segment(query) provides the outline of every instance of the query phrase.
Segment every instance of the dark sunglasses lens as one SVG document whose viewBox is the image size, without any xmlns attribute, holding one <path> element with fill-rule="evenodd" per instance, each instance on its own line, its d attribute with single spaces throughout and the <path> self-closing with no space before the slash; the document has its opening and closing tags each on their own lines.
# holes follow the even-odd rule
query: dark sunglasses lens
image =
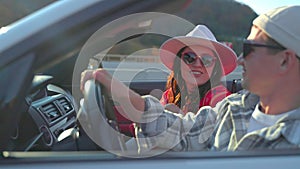
<svg viewBox="0 0 300 169">
<path fill-rule="evenodd" d="M 205 56 L 201 56 L 201 60 L 202 64 L 206 67 L 208 67 L 212 66 L 214 62 L 214 58 L 212 56 L 208 55 L 203 55 Z"/>
<path fill-rule="evenodd" d="M 196 57 L 197 57 L 195 53 L 186 53 L 183 55 L 183 59 L 186 64 L 191 64 L 195 62 Z"/>
<path fill-rule="evenodd" d="M 250 54 L 253 50 L 252 45 L 250 44 L 244 43 L 243 46 L 243 57 L 245 57 Z"/>
<path fill-rule="evenodd" d="M 195 63 L 195 62 L 198 57 L 195 53 L 192 53 L 191 52 L 183 54 L 183 59 L 186 64 L 191 64 Z M 200 57 L 200 59 L 202 63 L 205 67 L 209 67 L 213 65 L 214 61 L 214 58 L 212 56 L 208 55 L 204 55 Z"/>
</svg>

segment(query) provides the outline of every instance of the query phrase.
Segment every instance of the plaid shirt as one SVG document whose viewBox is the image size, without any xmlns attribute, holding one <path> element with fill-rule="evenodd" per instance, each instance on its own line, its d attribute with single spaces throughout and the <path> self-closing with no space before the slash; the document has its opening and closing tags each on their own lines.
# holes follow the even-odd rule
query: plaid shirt
<svg viewBox="0 0 300 169">
<path fill-rule="evenodd" d="M 251 132 L 247 134 L 247 127 L 254 109 L 260 99 L 256 96 L 244 90 L 242 92 L 230 95 L 221 102 L 214 108 L 206 106 L 201 108 L 196 114 L 190 113 L 183 115 L 173 113 L 163 109 L 163 107 L 156 98 L 149 96 L 145 96 L 145 112 L 142 118 L 142 122 L 136 130 L 137 140 L 140 152 L 151 150 L 157 148 L 161 148 L 169 150 L 180 151 L 210 150 L 225 151 L 247 150 L 258 149 L 275 149 L 300 148 L 300 107 L 294 112 L 288 114 L 277 121 L 275 125 Z"/>
</svg>

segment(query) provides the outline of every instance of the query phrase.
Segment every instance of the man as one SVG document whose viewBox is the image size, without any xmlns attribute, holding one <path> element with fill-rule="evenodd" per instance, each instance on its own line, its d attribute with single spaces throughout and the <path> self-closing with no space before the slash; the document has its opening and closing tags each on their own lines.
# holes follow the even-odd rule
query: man
<svg viewBox="0 0 300 169">
<path fill-rule="evenodd" d="M 208 150 L 229 151 L 259 149 L 275 149 L 296 148 L 300 148 L 300 57 L 300 24 L 296 21 L 300 16 L 300 6 L 289 6 L 275 9 L 259 16 L 255 19 L 249 35 L 243 43 L 243 54 L 238 61 L 243 68 L 243 86 L 246 90 L 233 94 L 222 101 L 214 108 L 206 107 L 201 108 L 196 115 L 189 113 L 184 116 L 176 114 L 163 109 L 158 100 L 150 96 L 140 97 L 132 93 L 130 98 L 138 111 L 136 111 L 137 119 L 141 119 L 140 127 L 137 131 L 137 140 L 140 151 L 158 148 L 171 149 L 176 151 L 199 150 Z M 102 79 L 105 74 L 102 70 L 98 70 L 92 73 L 95 79 Z M 110 86 L 110 79 L 105 78 L 104 86 Z M 87 77 L 85 71 L 82 85 Z"/>
</svg>

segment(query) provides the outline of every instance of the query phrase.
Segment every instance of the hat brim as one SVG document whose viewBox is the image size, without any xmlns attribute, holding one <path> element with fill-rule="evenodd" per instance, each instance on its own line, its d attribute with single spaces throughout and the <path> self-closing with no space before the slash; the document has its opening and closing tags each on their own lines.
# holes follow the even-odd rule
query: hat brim
<svg viewBox="0 0 300 169">
<path fill-rule="evenodd" d="M 210 48 L 211 50 L 215 51 L 219 60 L 221 65 L 221 69 L 223 70 L 223 75 L 226 75 L 232 72 L 237 66 L 237 56 L 233 50 L 225 45 L 221 43 L 205 39 L 195 37 L 191 37 L 181 36 L 183 37 L 179 37 L 173 38 L 168 40 L 164 43 L 162 45 L 159 52 L 160 58 L 163 64 L 171 70 L 173 70 L 174 59 L 177 57 L 176 55 L 180 49 L 181 49 L 186 46 L 198 45 Z"/>
</svg>

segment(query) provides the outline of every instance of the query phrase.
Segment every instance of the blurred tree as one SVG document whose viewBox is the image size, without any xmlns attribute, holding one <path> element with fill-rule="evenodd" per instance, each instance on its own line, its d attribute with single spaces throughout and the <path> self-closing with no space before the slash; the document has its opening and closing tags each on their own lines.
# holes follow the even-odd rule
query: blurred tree
<svg viewBox="0 0 300 169">
<path fill-rule="evenodd" d="M 252 20 L 258 15 L 248 6 L 240 3 L 233 0 L 193 0 L 186 10 L 179 13 L 179 16 L 186 19 L 195 24 L 204 24 L 208 26 L 212 31 L 215 35 L 218 41 L 227 41 L 232 42 L 234 51 L 235 50 L 238 55 L 241 51 L 241 40 L 247 36 L 249 32 L 249 29 L 252 24 Z"/>
</svg>

